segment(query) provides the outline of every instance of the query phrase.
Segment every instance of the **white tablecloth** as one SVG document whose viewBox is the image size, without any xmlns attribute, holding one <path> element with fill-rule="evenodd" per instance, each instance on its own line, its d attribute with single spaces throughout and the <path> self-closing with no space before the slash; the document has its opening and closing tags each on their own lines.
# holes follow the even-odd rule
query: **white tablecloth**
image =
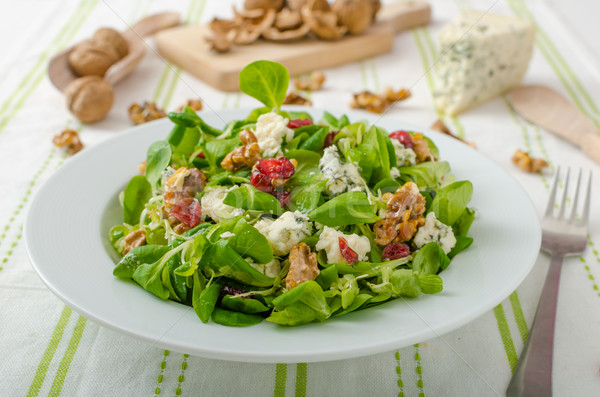
<svg viewBox="0 0 600 397">
<path fill-rule="evenodd" d="M 482 396 L 503 395 L 524 343 L 535 312 L 550 257 L 541 253 L 528 277 L 510 297 L 473 322 L 443 336 L 382 354 L 333 362 L 285 364 L 257 364 L 214 360 L 166 350 L 95 324 L 70 309 L 44 286 L 29 262 L 21 232 L 28 206 L 39 187 L 70 158 L 52 145 L 52 137 L 66 127 L 78 128 L 87 148 L 116 135 L 131 126 L 126 110 L 131 103 L 151 100 L 172 111 L 188 98 L 202 97 L 206 108 L 255 107 L 257 102 L 238 93 L 221 93 L 182 71 L 179 76 L 150 50 L 136 72 L 115 86 L 116 101 L 110 115 L 98 124 L 82 125 L 67 112 L 62 95 L 49 83 L 45 70 L 50 55 L 90 35 L 101 25 L 120 29 L 145 15 L 167 9 L 179 11 L 189 23 L 205 22 L 216 16 L 229 16 L 229 2 L 197 0 L 161 2 L 150 0 L 124 2 L 89 0 L 3 2 L 0 14 L 0 144 L 0 324 L 0 394 L 5 396 L 40 395 L 88 396 L 99 395 L 265 395 Z M 436 33 L 463 8 L 471 7 L 533 20 L 538 30 L 534 55 L 524 83 L 547 85 L 563 93 L 596 123 L 600 125 L 600 85 L 596 68 L 599 56 L 580 40 L 580 30 L 565 25 L 565 15 L 558 15 L 551 2 L 518 0 L 431 1 L 434 19 L 429 26 L 397 34 L 393 52 L 323 71 L 327 79 L 324 89 L 311 95 L 314 106 L 347 110 L 352 93 L 362 90 L 380 91 L 385 87 L 409 87 L 414 95 L 385 114 L 427 128 L 436 118 L 427 71 L 435 60 Z M 558 164 L 594 170 L 594 187 L 600 182 L 600 168 L 572 145 L 518 117 L 502 97 L 445 122 L 448 126 L 518 180 L 541 212 L 545 204 L 552 175 Z M 600 358 L 596 335 L 600 334 L 600 255 L 597 250 L 600 238 L 599 190 L 594 190 L 588 248 L 583 255 L 566 259 L 561 283 L 555 342 L 554 391 L 557 396 L 600 396 Z M 511 156 L 518 147 L 548 161 L 550 167 L 541 174 L 526 174 L 511 163 Z M 600 11 L 594 3 L 589 12 Z"/>
</svg>

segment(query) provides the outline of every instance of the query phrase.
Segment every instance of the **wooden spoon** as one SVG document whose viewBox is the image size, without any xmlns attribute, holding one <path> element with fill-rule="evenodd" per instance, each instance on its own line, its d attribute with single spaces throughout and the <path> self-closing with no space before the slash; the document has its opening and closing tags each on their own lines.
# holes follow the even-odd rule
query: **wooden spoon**
<svg viewBox="0 0 600 397">
<path fill-rule="evenodd" d="M 557 92 L 545 86 L 530 85 L 517 87 L 508 93 L 508 98 L 517 112 L 530 121 L 560 136 L 581 148 L 589 157 L 600 163 L 600 131 L 592 121 L 570 102 Z"/>
<path fill-rule="evenodd" d="M 109 67 L 105 74 L 104 78 L 109 84 L 113 85 L 135 69 L 146 53 L 146 46 L 142 38 L 164 29 L 179 25 L 180 21 L 180 14 L 173 12 L 166 12 L 152 15 L 142 19 L 122 34 L 127 41 L 129 46 L 129 50 L 127 55 Z M 73 46 L 55 55 L 50 61 L 48 67 L 48 76 L 55 87 L 63 92 L 68 84 L 79 77 L 72 70 L 69 65 L 68 58 L 68 54 L 75 47 Z"/>
</svg>

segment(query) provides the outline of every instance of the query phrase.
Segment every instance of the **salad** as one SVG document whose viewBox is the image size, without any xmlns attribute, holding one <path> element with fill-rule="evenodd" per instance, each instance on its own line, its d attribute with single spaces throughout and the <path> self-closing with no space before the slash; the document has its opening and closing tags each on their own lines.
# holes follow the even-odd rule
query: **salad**
<svg viewBox="0 0 600 397">
<path fill-rule="evenodd" d="M 471 246 L 473 239 L 467 235 L 476 213 L 469 205 L 473 187 L 469 181 L 456 181 L 434 143 L 419 131 L 388 131 L 364 121 L 351 122 L 345 115 L 338 118 L 326 112 L 318 120 L 305 113 L 281 110 L 289 80 L 288 72 L 281 64 L 259 60 L 245 67 L 240 76 L 240 90 L 266 105 L 251 112 L 246 119 L 230 121 L 222 130 L 208 125 L 190 108 L 168 115 L 174 126 L 165 140 L 155 142 L 148 148 L 146 161 L 140 165 L 141 175 L 134 176 L 121 194 L 124 222 L 109 230 L 110 243 L 122 257 L 113 272 L 116 277 L 133 281 L 153 295 L 192 306 L 201 321 L 231 326 L 246 326 L 268 321 L 283 325 L 299 325 L 366 309 L 399 297 L 414 297 L 442 292 L 443 282 L 439 275 L 457 254 Z"/>
</svg>

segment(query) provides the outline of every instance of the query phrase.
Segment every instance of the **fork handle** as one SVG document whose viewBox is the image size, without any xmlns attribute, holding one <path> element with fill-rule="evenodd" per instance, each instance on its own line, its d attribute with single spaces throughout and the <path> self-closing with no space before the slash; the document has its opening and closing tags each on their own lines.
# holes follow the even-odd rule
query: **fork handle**
<svg viewBox="0 0 600 397">
<path fill-rule="evenodd" d="M 534 321 L 532 325 L 526 342 L 510 382 L 506 394 L 509 397 L 542 396 L 552 396 L 552 365 L 555 323 L 558 291 L 563 259 L 563 255 L 553 255 L 550 264 L 541 295 Z"/>
</svg>

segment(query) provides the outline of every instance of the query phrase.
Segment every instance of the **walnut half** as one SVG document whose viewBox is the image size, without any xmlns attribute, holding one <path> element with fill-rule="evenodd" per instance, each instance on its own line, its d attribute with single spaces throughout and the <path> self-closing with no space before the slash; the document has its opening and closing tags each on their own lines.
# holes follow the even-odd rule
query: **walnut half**
<svg viewBox="0 0 600 397">
<path fill-rule="evenodd" d="M 286 282 L 286 287 L 288 290 L 302 283 L 302 282 L 315 279 L 319 273 L 317 262 L 317 257 L 316 253 L 313 253 L 308 245 L 304 243 L 299 243 L 292 248 L 289 255 L 289 260 L 290 264 L 288 273 L 284 281 Z"/>
<path fill-rule="evenodd" d="M 260 158 L 260 149 L 255 135 L 249 130 L 244 130 L 239 134 L 242 145 L 226 155 L 222 161 L 221 166 L 228 171 L 236 171 L 245 166 L 251 168 Z"/>
<path fill-rule="evenodd" d="M 425 198 L 421 195 L 417 185 L 412 182 L 407 182 L 395 192 L 396 193 L 388 200 L 384 219 L 377 222 L 374 226 L 375 240 L 377 244 L 383 246 L 388 244 L 393 241 L 400 242 L 408 241 L 415 235 L 417 228 L 425 224 L 425 219 L 423 215 L 425 211 Z"/>
</svg>

